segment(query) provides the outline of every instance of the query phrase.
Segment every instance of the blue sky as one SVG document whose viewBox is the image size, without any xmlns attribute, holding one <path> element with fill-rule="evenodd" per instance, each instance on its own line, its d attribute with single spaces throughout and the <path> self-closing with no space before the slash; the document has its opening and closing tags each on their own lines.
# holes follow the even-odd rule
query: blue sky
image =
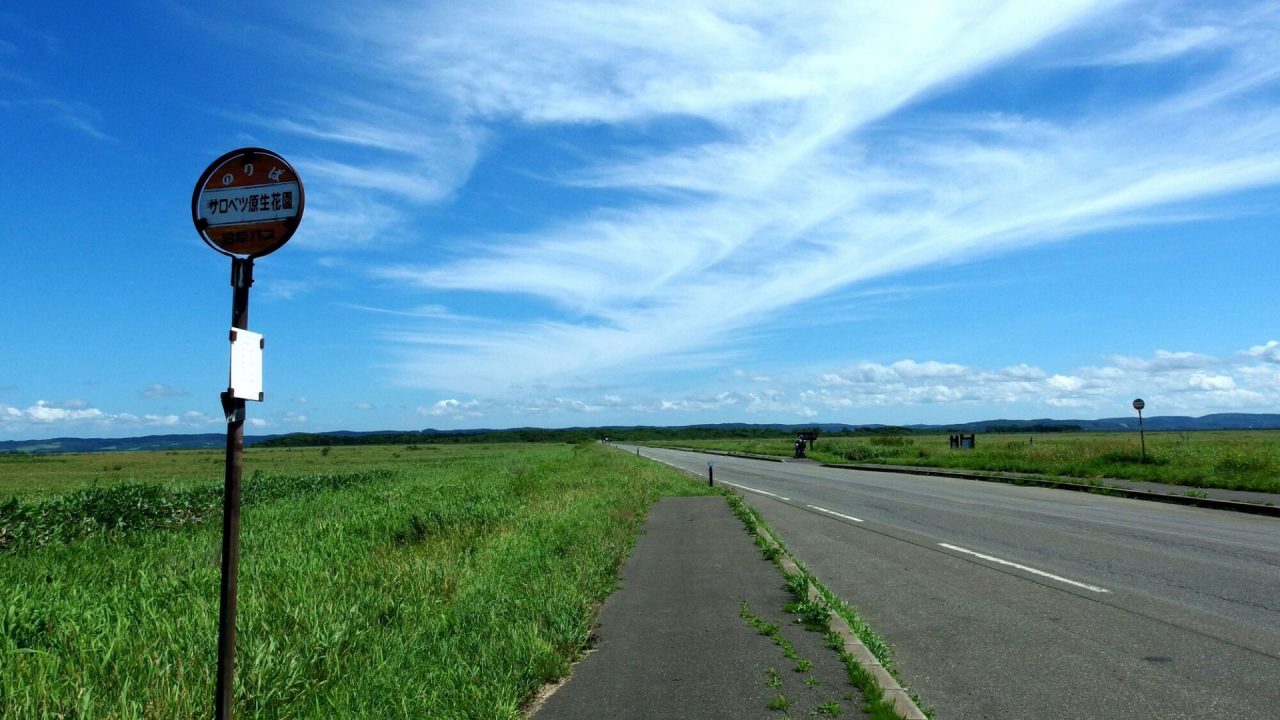
<svg viewBox="0 0 1280 720">
<path fill-rule="evenodd" d="M 226 386 L 230 263 L 202 244 L 190 222 L 190 190 L 208 163 L 234 147 L 265 146 L 290 159 L 307 187 L 306 216 L 291 243 L 257 263 L 249 326 L 267 337 L 264 404 L 249 404 L 250 432 L 721 422 L 943 423 L 996 417 L 1103 417 L 1127 414 L 1132 397 L 1144 396 L 1150 415 L 1280 410 L 1280 263 L 1280 6 L 1274 3 L 1089 2 L 711 3 L 308 3 L 304 5 L 49 2 L 0 10 L 0 244 L 4 261 L 0 439 L 221 431 L 217 393 Z"/>
</svg>

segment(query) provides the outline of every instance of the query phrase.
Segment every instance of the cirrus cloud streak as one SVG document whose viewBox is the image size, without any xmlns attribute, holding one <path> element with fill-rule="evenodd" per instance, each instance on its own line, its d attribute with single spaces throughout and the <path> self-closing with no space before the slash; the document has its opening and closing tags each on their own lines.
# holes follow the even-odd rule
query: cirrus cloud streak
<svg viewBox="0 0 1280 720">
<path fill-rule="evenodd" d="M 749 3 L 715 3 L 693 7 L 562 2 L 516 10 L 486 5 L 408 13 L 381 34 L 384 63 L 403 72 L 405 87 L 444 97 L 467 123 L 495 134 L 514 126 L 530 131 L 590 125 L 610 126 L 619 142 L 546 183 L 613 193 L 619 201 L 596 203 L 544 227 L 496 236 L 459 238 L 461 249 L 430 263 L 401 262 L 374 267 L 373 276 L 414 293 L 490 293 L 534 300 L 547 308 L 542 319 L 474 329 L 407 323 L 386 336 L 399 351 L 398 380 L 404 384 L 474 395 L 534 386 L 613 380 L 660 366 L 696 366 L 712 355 L 731 359 L 737 339 L 790 308 L 877 278 L 1195 212 L 1211 214 L 1203 201 L 1280 182 L 1280 117 L 1272 100 L 1277 76 L 1270 50 L 1280 50 L 1280 15 L 1260 10 L 1232 23 L 1221 13 L 1182 8 L 1157 22 L 1125 5 L 1107 2 L 1023 3 L 826 4 L 797 13 Z M 1183 83 L 1166 83 L 1100 107 L 1087 103 L 1040 112 L 971 100 L 964 91 L 987 74 L 1019 64 L 1034 79 L 1083 67 L 1121 74 L 1138 65 L 1178 62 L 1192 53 L 1204 64 Z M 697 129 L 653 138 L 649 126 L 665 120 Z M 1125 45 L 1145 48 L 1140 57 L 1116 55 Z"/>
</svg>

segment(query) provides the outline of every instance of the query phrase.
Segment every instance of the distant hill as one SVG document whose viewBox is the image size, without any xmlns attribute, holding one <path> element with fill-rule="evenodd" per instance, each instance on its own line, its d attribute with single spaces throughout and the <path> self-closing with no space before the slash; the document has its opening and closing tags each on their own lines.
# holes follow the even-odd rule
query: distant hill
<svg viewBox="0 0 1280 720">
<path fill-rule="evenodd" d="M 779 424 L 724 423 L 675 426 L 605 426 L 550 429 L 542 428 L 386 431 L 343 431 L 254 436 L 245 437 L 246 446 L 293 446 L 470 442 L 574 442 L 607 436 L 619 440 L 713 438 L 727 436 L 750 437 L 773 437 L 816 429 L 822 434 L 888 434 L 914 432 L 1051 432 L 1074 431 L 1137 431 L 1137 416 L 1085 420 L 1034 419 L 1030 420 L 999 419 L 957 424 L 918 424 L 900 427 L 877 424 L 843 424 L 839 423 Z M 126 438 L 58 438 L 23 441 L 0 441 L 0 452 L 45 453 L 176 450 L 181 449 L 224 449 L 226 433 L 157 435 Z M 1247 430 L 1280 429 L 1280 414 L 1219 413 L 1196 418 L 1184 416 L 1160 416 L 1144 418 L 1144 428 L 1153 431 Z"/>
</svg>

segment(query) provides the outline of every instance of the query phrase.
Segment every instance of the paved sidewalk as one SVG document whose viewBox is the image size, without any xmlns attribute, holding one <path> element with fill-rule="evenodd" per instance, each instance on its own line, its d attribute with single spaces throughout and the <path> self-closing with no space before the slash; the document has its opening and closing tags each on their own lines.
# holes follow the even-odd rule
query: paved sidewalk
<svg viewBox="0 0 1280 720">
<path fill-rule="evenodd" d="M 606 600 L 599 619 L 598 647 L 575 667 L 572 678 L 543 703 L 534 720 L 598 720 L 608 718 L 809 718 L 821 703 L 838 702 L 842 718 L 862 718 L 860 691 L 846 681 L 842 664 L 817 633 L 805 631 L 782 607 L 791 599 L 783 587 L 782 574 L 762 555 L 722 497 L 663 498 L 650 511 L 644 529 L 622 571 L 621 588 Z M 797 658 L 811 661 L 813 670 L 796 673 L 797 660 L 786 658 L 781 647 L 749 625 L 739 614 L 744 601 L 754 615 L 781 628 L 781 636 L 792 642 Z M 785 712 L 767 706 L 780 693 L 791 703 Z M 782 684 L 770 688 L 771 676 Z"/>
</svg>

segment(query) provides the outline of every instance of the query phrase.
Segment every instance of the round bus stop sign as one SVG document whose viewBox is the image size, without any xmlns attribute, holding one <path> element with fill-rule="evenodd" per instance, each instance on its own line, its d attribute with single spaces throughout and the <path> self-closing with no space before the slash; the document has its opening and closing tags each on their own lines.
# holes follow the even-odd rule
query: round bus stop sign
<svg viewBox="0 0 1280 720">
<path fill-rule="evenodd" d="M 1133 401 L 1132 405 L 1134 409 L 1140 411 L 1145 408 L 1145 403 L 1143 399 L 1139 398 Z"/>
<path fill-rule="evenodd" d="M 228 153 L 214 161 L 198 179 L 192 198 L 192 215 L 196 228 L 206 242 L 217 251 L 232 256 L 258 257 L 269 254 L 284 245 L 297 229 L 304 207 L 303 185 L 295 170 L 279 155 L 263 148 L 242 148 Z"/>
</svg>

